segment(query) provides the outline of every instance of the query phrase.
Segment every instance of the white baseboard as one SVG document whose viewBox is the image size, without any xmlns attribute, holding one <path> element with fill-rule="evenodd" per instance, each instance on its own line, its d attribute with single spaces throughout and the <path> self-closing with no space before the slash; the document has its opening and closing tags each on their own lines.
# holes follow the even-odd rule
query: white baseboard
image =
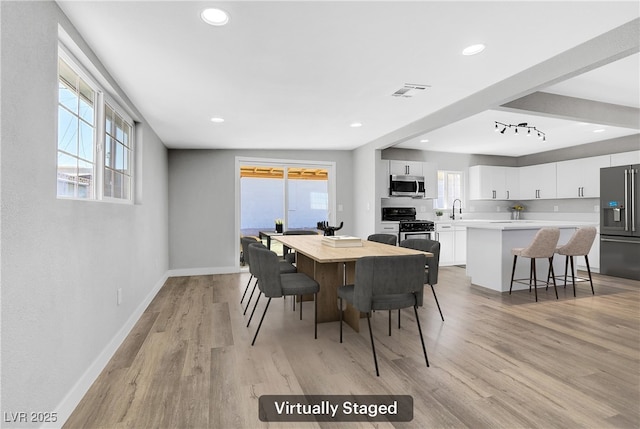
<svg viewBox="0 0 640 429">
<path fill-rule="evenodd" d="M 131 315 L 127 321 L 79 379 L 55 409 L 57 416 L 57 423 L 44 424 L 41 428 L 58 428 L 62 426 L 70 416 L 84 396 L 129 334 L 148 306 L 169 277 L 167 271 Z"/>
<path fill-rule="evenodd" d="M 229 267 L 209 267 L 197 268 L 177 269 L 168 271 L 168 277 L 192 276 L 203 275 L 224 274 L 239 273 L 239 268 L 235 266 L 231 266 Z"/>
</svg>

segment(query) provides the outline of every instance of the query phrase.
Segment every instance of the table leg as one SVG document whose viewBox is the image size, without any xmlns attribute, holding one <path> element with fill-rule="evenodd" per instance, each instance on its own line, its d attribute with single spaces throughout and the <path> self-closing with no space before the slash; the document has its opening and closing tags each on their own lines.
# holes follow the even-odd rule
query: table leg
<svg viewBox="0 0 640 429">
<path fill-rule="evenodd" d="M 359 332 L 359 321 L 361 317 L 366 317 L 366 314 L 359 311 L 350 304 L 347 304 L 344 314 L 344 321 L 350 326 L 357 332 Z M 345 265 L 345 278 L 346 284 L 353 284 L 355 280 L 355 262 L 347 262 Z"/>
<path fill-rule="evenodd" d="M 344 263 L 320 263 L 298 252 L 297 257 L 297 266 L 298 272 L 304 273 L 318 282 L 321 287 L 317 295 L 318 304 L 317 311 L 319 323 L 325 322 L 338 321 L 340 317 L 337 294 L 337 288 L 344 284 Z M 356 310 L 349 304 L 344 314 L 344 321 L 348 324 L 357 332 L 359 332 L 359 324 L 360 312 Z M 355 263 L 347 264 L 347 278 L 352 280 Z"/>
</svg>

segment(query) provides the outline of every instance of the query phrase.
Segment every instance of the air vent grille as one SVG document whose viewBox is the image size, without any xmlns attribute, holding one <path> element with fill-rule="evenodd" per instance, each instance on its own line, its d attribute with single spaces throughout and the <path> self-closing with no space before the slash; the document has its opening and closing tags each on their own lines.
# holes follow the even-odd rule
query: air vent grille
<svg viewBox="0 0 640 429">
<path fill-rule="evenodd" d="M 421 92 L 430 87 L 430 85 L 420 84 L 415 84 L 405 83 L 401 88 L 395 91 L 392 95 L 394 97 L 410 98 L 417 94 L 421 93 Z"/>
</svg>

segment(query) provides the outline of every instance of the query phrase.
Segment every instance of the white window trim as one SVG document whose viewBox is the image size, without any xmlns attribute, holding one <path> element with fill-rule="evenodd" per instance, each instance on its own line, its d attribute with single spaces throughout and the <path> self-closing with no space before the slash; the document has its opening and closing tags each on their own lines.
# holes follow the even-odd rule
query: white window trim
<svg viewBox="0 0 640 429">
<path fill-rule="evenodd" d="M 465 191 L 466 185 L 465 172 L 460 170 L 438 170 L 438 173 L 442 171 L 445 175 L 448 173 L 453 173 L 460 174 L 460 181 L 461 185 L 460 194 L 460 200 L 466 204 L 465 194 L 466 195 Z M 433 202 L 434 210 L 449 210 L 452 208 L 448 206 L 450 202 L 445 200 L 445 207 L 438 207 L 437 203 L 439 199 L 434 199 Z M 448 199 L 452 201 L 451 198 Z"/>
<path fill-rule="evenodd" d="M 240 255 L 240 215 L 241 211 L 240 202 L 240 190 L 241 186 L 240 169 L 241 165 L 282 165 L 288 167 L 319 168 L 323 168 L 328 170 L 328 187 L 329 191 L 328 206 L 328 215 L 330 224 L 335 225 L 336 221 L 336 206 L 337 196 L 336 173 L 336 162 L 328 161 L 311 161 L 287 159 L 276 159 L 252 157 L 240 156 L 235 156 L 235 168 L 234 172 L 235 176 L 235 233 L 236 237 L 235 244 L 235 254 Z M 240 263 L 239 258 L 235 258 L 235 266 L 236 270 L 240 271 Z"/>
<path fill-rule="evenodd" d="M 115 98 L 103 90 L 103 86 L 93 76 L 82 63 L 60 39 L 58 45 L 58 57 L 63 59 L 78 74 L 80 78 L 87 82 L 96 93 L 96 97 L 94 109 L 95 125 L 94 156 L 94 198 L 85 198 L 62 196 L 56 195 L 58 200 L 65 200 L 91 202 L 104 202 L 131 205 L 135 205 L 136 189 L 136 134 L 135 129 L 136 123 L 129 113 L 129 109 L 124 108 Z M 132 126 L 130 138 L 131 154 L 129 164 L 131 181 L 130 186 L 130 195 L 129 199 L 109 197 L 104 197 L 104 170 L 105 166 L 104 151 L 106 134 L 105 129 L 104 104 L 107 103 Z M 56 99 L 56 106 L 60 100 Z M 59 80 L 59 71 L 56 79 Z"/>
</svg>

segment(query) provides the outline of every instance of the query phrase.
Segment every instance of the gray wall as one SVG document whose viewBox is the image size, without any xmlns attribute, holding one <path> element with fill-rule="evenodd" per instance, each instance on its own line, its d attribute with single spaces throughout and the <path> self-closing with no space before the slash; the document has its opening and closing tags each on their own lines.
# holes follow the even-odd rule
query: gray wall
<svg viewBox="0 0 640 429">
<path fill-rule="evenodd" d="M 133 205 L 80 201 L 58 200 L 56 196 L 57 52 L 59 22 L 100 68 L 104 70 L 79 38 L 55 2 L 3 2 L 1 6 L 1 195 L 1 292 L 2 332 L 1 369 L 2 413 L 29 411 L 52 412 L 73 404 L 74 395 L 82 394 L 82 387 L 91 383 L 91 369 L 130 321 L 141 305 L 162 281 L 168 268 L 168 188 L 167 149 L 143 120 L 139 130 L 141 165 L 136 174 L 143 203 Z M 123 304 L 116 306 L 116 288 L 123 288 Z"/>
<path fill-rule="evenodd" d="M 636 134 L 628 136 L 605 140 L 587 144 L 524 156 L 517 158 L 517 166 L 523 166 L 547 163 L 610 154 L 640 150 L 640 134 Z"/>
<path fill-rule="evenodd" d="M 518 157 L 492 156 L 486 155 L 464 154 L 389 148 L 382 151 L 382 159 L 392 159 L 436 162 L 438 169 L 468 172 L 468 166 L 479 165 L 516 166 L 525 166 L 602 155 L 638 150 L 640 149 L 640 134 L 634 135 L 585 144 L 577 146 Z M 524 201 L 525 211 L 522 218 L 537 219 L 560 219 L 597 221 L 598 211 L 595 207 L 600 203 L 596 197 L 586 199 L 560 199 L 536 201 Z M 464 216 L 468 218 L 494 218 L 508 217 L 515 201 L 472 201 L 466 200 Z M 407 202 L 396 199 L 383 202 L 387 205 L 406 205 L 415 206 L 416 202 L 411 200 Z M 465 181 L 469 190 L 468 174 Z M 427 205 L 431 207 L 430 201 Z"/>
<path fill-rule="evenodd" d="M 337 222 L 344 221 L 345 225 L 341 233 L 351 234 L 353 230 L 353 194 L 352 151 L 314 151 L 304 150 L 294 151 L 232 150 L 169 150 L 169 234 L 170 250 L 169 265 L 172 270 L 185 270 L 178 273 L 201 272 L 232 272 L 237 263 L 239 252 L 235 252 L 238 231 L 235 230 L 236 215 L 236 183 L 235 160 L 237 156 L 246 157 L 316 161 L 328 161 L 336 163 L 337 205 L 343 205 L 343 211 L 336 214 Z"/>
</svg>

